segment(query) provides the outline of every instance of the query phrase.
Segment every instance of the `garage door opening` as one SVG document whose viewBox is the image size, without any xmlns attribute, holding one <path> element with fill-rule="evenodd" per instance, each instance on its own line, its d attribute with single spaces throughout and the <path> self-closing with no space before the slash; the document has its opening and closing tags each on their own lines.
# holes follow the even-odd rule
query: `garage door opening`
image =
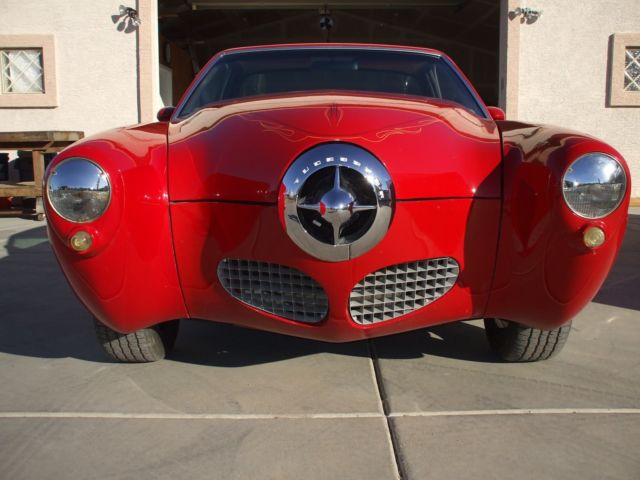
<svg viewBox="0 0 640 480">
<path fill-rule="evenodd" d="M 205 0 L 159 0 L 159 12 L 160 91 L 165 104 L 175 104 L 195 75 L 211 56 L 223 49 L 240 46 L 281 43 L 316 42 L 360 42 L 431 47 L 447 53 L 465 73 L 488 105 L 497 105 L 499 93 L 499 29 L 500 15 L 499 2 L 488 0 L 403 0 L 394 2 L 354 0 L 338 1 L 328 4 L 298 0 L 284 0 L 268 2 Z"/>
</svg>

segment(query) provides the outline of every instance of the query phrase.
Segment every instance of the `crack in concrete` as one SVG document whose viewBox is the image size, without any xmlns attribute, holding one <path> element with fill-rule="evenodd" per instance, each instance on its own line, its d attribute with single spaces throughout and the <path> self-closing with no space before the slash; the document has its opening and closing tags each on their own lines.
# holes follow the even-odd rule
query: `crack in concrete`
<svg viewBox="0 0 640 480">
<path fill-rule="evenodd" d="M 385 421 L 387 435 L 390 449 L 396 472 L 396 478 L 399 480 L 408 480 L 404 459 L 403 458 L 397 433 L 394 428 L 391 418 L 389 405 L 380 369 L 377 352 L 372 340 L 368 340 L 368 344 L 371 361 L 373 379 L 376 386 L 382 414 Z"/>
</svg>

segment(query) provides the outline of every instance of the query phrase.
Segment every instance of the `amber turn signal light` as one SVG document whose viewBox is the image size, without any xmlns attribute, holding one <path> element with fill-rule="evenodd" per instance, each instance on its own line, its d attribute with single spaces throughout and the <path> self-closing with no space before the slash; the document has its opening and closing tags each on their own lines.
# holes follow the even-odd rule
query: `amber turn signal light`
<svg viewBox="0 0 640 480">
<path fill-rule="evenodd" d="M 596 248 L 602 245 L 606 239 L 604 231 L 598 227 L 588 227 L 583 234 L 583 240 L 585 245 L 589 248 Z"/>
<path fill-rule="evenodd" d="M 91 235 L 87 232 L 83 230 L 80 230 L 71 237 L 69 242 L 72 249 L 78 252 L 83 252 L 89 249 L 92 245 L 93 241 Z"/>
</svg>

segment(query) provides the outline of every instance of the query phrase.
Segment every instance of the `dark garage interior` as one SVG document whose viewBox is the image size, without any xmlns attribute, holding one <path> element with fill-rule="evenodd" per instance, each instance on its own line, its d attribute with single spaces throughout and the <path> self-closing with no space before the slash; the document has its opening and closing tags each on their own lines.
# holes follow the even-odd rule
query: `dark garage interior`
<svg viewBox="0 0 640 480">
<path fill-rule="evenodd" d="M 176 103 L 197 72 L 216 52 L 231 47 L 264 44 L 310 42 L 355 42 L 423 46 L 441 50 L 449 55 L 465 73 L 488 105 L 496 105 L 498 100 L 499 16 L 499 2 L 492 0 L 438 0 L 372 1 L 346 0 L 326 4 L 308 1 L 284 0 L 268 2 L 203 0 L 159 0 L 158 8 L 161 75 L 161 89 L 165 90 L 165 103 Z"/>
</svg>

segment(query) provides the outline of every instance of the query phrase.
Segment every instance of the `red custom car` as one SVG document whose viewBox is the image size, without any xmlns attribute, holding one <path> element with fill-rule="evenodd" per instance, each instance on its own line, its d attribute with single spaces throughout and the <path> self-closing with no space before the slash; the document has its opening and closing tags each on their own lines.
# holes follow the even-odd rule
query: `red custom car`
<svg viewBox="0 0 640 480">
<path fill-rule="evenodd" d="M 433 50 L 393 46 L 314 44 L 231 49 L 216 55 L 194 81 L 177 107 L 160 110 L 158 122 L 113 130 L 78 142 L 55 158 L 46 175 L 46 205 L 51 243 L 68 281 L 96 320 L 97 334 L 107 353 L 120 362 L 159 360 L 174 346 L 179 319 L 198 318 L 333 342 L 353 341 L 472 318 L 484 318 L 490 346 L 506 361 L 533 361 L 547 358 L 560 350 L 569 334 L 571 319 L 593 298 L 610 269 L 623 239 L 629 199 L 629 170 L 620 154 L 602 141 L 568 130 L 505 120 L 499 108 L 487 107 L 448 56 Z"/>
</svg>

